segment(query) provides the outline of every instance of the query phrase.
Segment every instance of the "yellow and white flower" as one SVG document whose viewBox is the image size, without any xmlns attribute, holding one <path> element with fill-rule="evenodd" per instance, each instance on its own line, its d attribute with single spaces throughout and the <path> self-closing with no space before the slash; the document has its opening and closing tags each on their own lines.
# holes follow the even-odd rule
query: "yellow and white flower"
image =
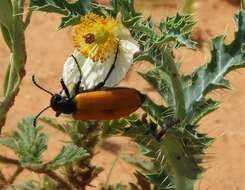
<svg viewBox="0 0 245 190">
<path fill-rule="evenodd" d="M 117 55 L 116 59 L 115 66 L 111 74 L 105 84 L 105 86 L 110 87 L 117 85 L 126 75 L 133 61 L 133 56 L 135 52 L 139 51 L 139 49 L 135 42 L 131 39 L 129 34 L 125 33 L 125 29 L 119 21 L 110 17 L 105 17 L 99 16 L 93 13 L 89 13 L 88 15 L 81 17 L 81 23 L 75 26 L 74 30 L 73 39 L 76 48 L 73 54 L 78 62 L 80 66 L 82 73 L 81 87 L 85 89 L 91 89 L 104 80 L 111 67 Z M 63 78 L 65 83 L 69 88 L 77 82 L 79 78 L 79 71 L 73 58 L 69 57 L 66 61 L 64 65 Z M 118 53 L 116 56 L 117 48 L 118 48 Z"/>
</svg>

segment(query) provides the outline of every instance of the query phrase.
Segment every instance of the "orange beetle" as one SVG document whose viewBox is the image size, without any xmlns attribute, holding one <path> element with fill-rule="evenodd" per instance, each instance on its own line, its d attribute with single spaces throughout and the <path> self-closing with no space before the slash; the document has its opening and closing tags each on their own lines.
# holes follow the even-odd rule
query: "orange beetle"
<svg viewBox="0 0 245 190">
<path fill-rule="evenodd" d="M 56 113 L 57 118 L 61 113 L 68 114 L 72 114 L 73 118 L 77 120 L 109 120 L 118 119 L 127 116 L 137 110 L 141 105 L 144 102 L 145 96 L 135 89 L 131 88 L 122 87 L 114 88 L 110 87 L 110 88 L 103 87 L 106 81 L 109 77 L 114 67 L 115 62 L 111 67 L 108 73 L 103 82 L 99 83 L 95 88 L 89 90 L 79 91 L 81 79 L 81 71 L 76 59 L 72 54 L 80 73 L 80 79 L 75 87 L 75 96 L 71 97 L 68 89 L 62 78 L 61 80 L 62 90 L 61 92 L 65 91 L 65 96 L 61 95 L 61 93 L 55 94 L 45 89 L 36 83 L 34 75 L 32 77 L 33 83 L 39 88 L 48 93 L 52 95 L 50 105 L 45 108 L 35 117 L 33 125 L 36 126 L 36 121 L 39 116 L 47 109 L 51 107 Z"/>
</svg>

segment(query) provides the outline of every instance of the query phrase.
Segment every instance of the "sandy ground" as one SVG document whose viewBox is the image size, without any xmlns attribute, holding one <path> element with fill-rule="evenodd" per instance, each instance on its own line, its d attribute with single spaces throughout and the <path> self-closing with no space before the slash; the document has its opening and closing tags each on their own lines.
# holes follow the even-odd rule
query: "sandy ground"
<svg viewBox="0 0 245 190">
<path fill-rule="evenodd" d="M 234 90 L 230 91 L 218 91 L 210 95 L 221 101 L 222 105 L 219 110 L 211 114 L 200 122 L 200 131 L 205 132 L 216 139 L 212 146 L 208 149 L 205 164 L 206 172 L 197 186 L 197 190 L 241 190 L 245 189 L 245 160 L 244 156 L 245 148 L 245 90 L 243 86 L 245 78 L 245 70 L 240 70 L 229 75 L 228 77 L 232 82 Z M 34 115 L 49 103 L 50 96 L 35 88 L 31 81 L 31 75 L 35 73 L 39 82 L 49 89 L 55 92 L 60 89 L 59 82 L 62 72 L 63 63 L 73 50 L 70 28 L 64 30 L 58 31 L 56 29 L 59 23 L 59 16 L 51 14 L 35 13 L 26 34 L 28 58 L 26 68 L 26 75 L 24 79 L 14 105 L 8 115 L 6 125 L 3 131 L 3 135 L 8 134 L 18 121 L 24 117 L 30 115 Z M 194 30 L 194 35 L 197 39 L 206 40 L 219 34 L 227 33 L 227 42 L 232 41 L 234 28 L 233 15 L 239 9 L 238 5 L 231 4 L 224 0 L 197 0 L 195 7 L 195 17 L 198 23 Z M 117 156 L 125 152 L 133 152 L 135 145 L 125 139 L 116 137 L 110 140 L 110 144 L 105 144 L 103 149 L 99 148 L 96 156 L 92 162 L 106 168 L 92 184 L 96 186 L 100 183 L 104 181 L 113 162 Z M 182 63 L 182 71 L 186 73 L 190 72 L 199 65 L 208 61 L 209 55 L 208 51 L 210 44 L 206 41 L 199 50 L 193 51 L 181 49 L 177 51 L 176 59 Z M 176 1 L 165 0 L 155 1 L 142 1 L 138 0 L 136 3 L 138 9 L 142 10 L 146 16 L 151 14 L 156 22 L 160 21 L 160 16 L 172 15 L 176 12 L 177 6 Z M 122 85 L 136 87 L 146 93 L 147 93 L 157 101 L 159 98 L 152 90 L 134 71 L 138 69 L 144 70 L 147 67 L 142 63 L 137 66 L 133 67 Z M 112 173 L 111 182 L 123 182 L 134 181 L 133 173 L 134 169 L 130 166 L 119 159 Z M 46 128 L 50 136 L 48 152 L 44 155 L 46 160 L 51 159 L 62 145 L 63 135 L 50 128 Z M 0 84 L 2 84 L 3 72 L 6 67 L 9 52 L 0 36 Z M 30 178 L 36 179 L 40 177 L 33 173 L 25 172 L 17 179 L 17 183 Z M 13 172 L 14 167 L 4 165 L 0 165 L 1 168 L 7 176 Z M 13 153 L 0 146 L 1 155 L 14 156 Z M 50 116 L 55 115 L 51 110 L 45 113 Z M 96 188 L 88 188 L 92 190 Z"/>
</svg>

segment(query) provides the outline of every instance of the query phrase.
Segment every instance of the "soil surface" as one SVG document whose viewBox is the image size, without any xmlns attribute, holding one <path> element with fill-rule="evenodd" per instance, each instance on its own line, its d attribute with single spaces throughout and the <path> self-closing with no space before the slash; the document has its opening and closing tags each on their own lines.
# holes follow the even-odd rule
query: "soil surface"
<svg viewBox="0 0 245 190">
<path fill-rule="evenodd" d="M 208 148 L 204 165 L 208 169 L 197 185 L 197 190 L 241 190 L 245 189 L 245 110 L 245 90 L 244 86 L 245 76 L 245 70 L 240 70 L 229 74 L 227 78 L 231 80 L 233 87 L 233 91 L 217 91 L 209 96 L 219 100 L 222 104 L 219 110 L 211 114 L 200 122 L 200 131 L 205 132 L 216 139 L 210 148 Z M 34 72 L 38 79 L 39 83 L 54 92 L 58 92 L 60 88 L 59 83 L 62 73 L 63 63 L 73 50 L 71 35 L 71 28 L 56 31 L 60 21 L 60 17 L 54 14 L 34 13 L 31 23 L 26 32 L 26 36 L 28 57 L 26 67 L 26 73 L 19 93 L 13 106 L 9 112 L 4 130 L 2 136 L 8 134 L 21 119 L 29 115 L 35 115 L 42 108 L 49 104 L 50 96 L 34 87 L 31 81 L 31 77 Z M 176 52 L 176 58 L 182 64 L 181 68 L 184 73 L 189 73 L 199 65 L 208 62 L 210 56 L 209 52 L 210 46 L 209 39 L 221 34 L 227 34 L 226 42 L 230 42 L 233 38 L 234 26 L 233 14 L 239 10 L 239 4 L 232 3 L 226 0 L 197 0 L 194 6 L 194 11 L 195 18 L 198 22 L 194 29 L 194 38 L 200 42 L 200 48 L 196 51 L 181 49 Z M 135 149 L 134 144 L 126 139 L 119 137 L 113 137 L 101 147 L 98 147 L 98 152 L 92 163 L 105 167 L 105 171 L 101 173 L 97 179 L 91 183 L 92 186 L 97 186 L 105 180 L 114 160 L 125 152 L 129 153 L 133 153 Z M 159 23 L 160 17 L 175 14 L 178 8 L 179 1 L 163 0 L 146 1 L 148 0 L 138 0 L 136 4 L 137 9 L 143 11 L 145 16 L 152 15 L 154 21 Z M 133 67 L 126 78 L 120 85 L 134 87 L 150 95 L 155 101 L 159 101 L 159 96 L 136 74 L 135 70 L 143 70 L 147 68 L 147 64 L 140 63 Z M 136 180 L 133 175 L 134 168 L 119 159 L 113 169 L 110 183 L 120 182 L 125 183 Z M 51 128 L 44 128 L 48 132 L 50 137 L 48 150 L 45 154 L 45 160 L 51 159 L 59 150 L 64 140 L 64 135 Z M 7 64 L 9 51 L 0 36 L 0 85 L 2 85 L 3 78 L 3 74 Z M 30 172 L 24 172 L 17 180 L 18 184 L 29 178 L 38 179 L 40 176 Z M 0 165 L 0 167 L 8 177 L 14 170 L 13 166 Z M 0 147 L 0 154 L 11 157 L 15 157 L 12 152 L 3 147 Z M 50 116 L 54 116 L 53 112 L 49 110 L 45 114 Z M 88 189 L 95 190 L 97 187 L 90 187 Z"/>
</svg>

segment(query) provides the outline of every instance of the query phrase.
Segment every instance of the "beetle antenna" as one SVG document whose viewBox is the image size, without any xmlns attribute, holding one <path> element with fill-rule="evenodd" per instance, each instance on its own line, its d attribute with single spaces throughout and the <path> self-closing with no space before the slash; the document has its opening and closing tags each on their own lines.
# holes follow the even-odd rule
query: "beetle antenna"
<svg viewBox="0 0 245 190">
<path fill-rule="evenodd" d="M 79 65 L 77 60 L 75 56 L 73 55 L 70 56 L 74 59 L 74 60 L 76 64 L 80 74 L 79 79 L 80 82 L 82 78 L 82 73 L 80 65 Z"/>
<path fill-rule="evenodd" d="M 33 121 L 33 126 L 36 127 L 36 122 L 40 115 L 49 108 L 52 106 L 48 106 L 46 107 L 38 113 L 35 117 Z"/>
<path fill-rule="evenodd" d="M 55 95 L 51 92 L 45 89 L 38 84 L 37 83 L 35 79 L 35 77 L 36 76 L 32 75 L 32 80 L 35 86 L 36 86 L 40 89 L 52 95 L 52 96 Z"/>
</svg>

